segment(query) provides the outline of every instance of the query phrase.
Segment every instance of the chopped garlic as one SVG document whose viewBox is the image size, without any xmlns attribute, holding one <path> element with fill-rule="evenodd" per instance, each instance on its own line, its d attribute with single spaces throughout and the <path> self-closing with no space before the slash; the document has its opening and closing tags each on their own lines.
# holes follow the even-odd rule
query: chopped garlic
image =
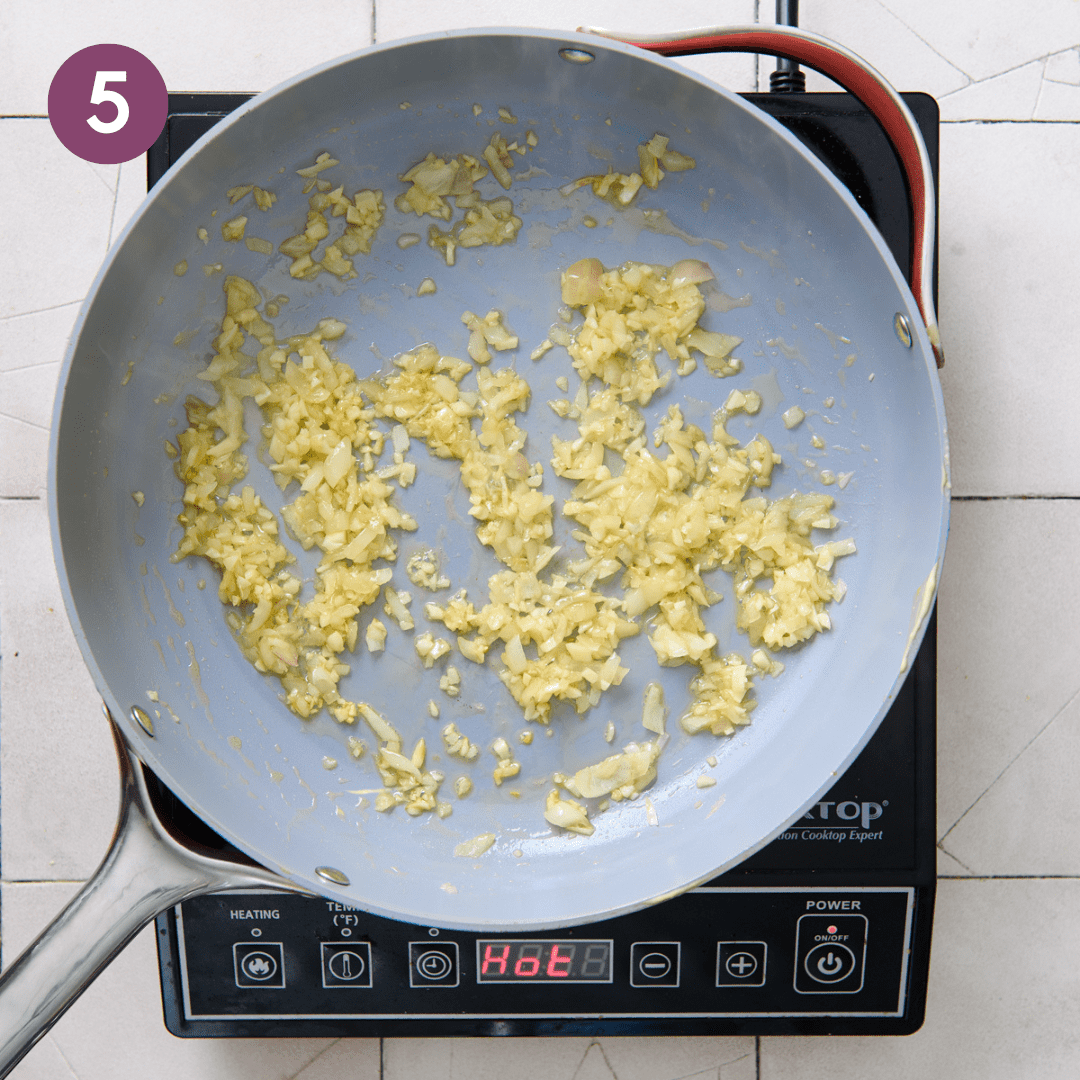
<svg viewBox="0 0 1080 1080">
<path fill-rule="evenodd" d="M 519 763 L 513 760 L 513 753 L 512 749 L 504 738 L 499 737 L 492 744 L 491 751 L 498 761 L 492 775 L 496 786 L 501 786 L 503 780 L 518 775 L 521 767 Z"/>
<path fill-rule="evenodd" d="M 415 623 L 407 607 L 411 600 L 411 594 L 404 592 L 399 592 L 387 584 L 385 591 L 385 597 L 384 612 L 394 618 L 402 630 L 409 630 L 414 629 Z"/>
<path fill-rule="evenodd" d="M 645 728 L 657 734 L 664 734 L 665 728 L 667 711 L 665 705 L 664 694 L 662 684 L 655 682 L 649 682 L 645 688 L 643 698 L 643 708 L 642 723 Z"/>
<path fill-rule="evenodd" d="M 231 220 L 224 222 L 221 227 L 221 232 L 223 240 L 230 242 L 237 242 L 243 239 L 248 219 L 246 216 L 239 216 Z"/>
<path fill-rule="evenodd" d="M 451 651 L 451 645 L 444 639 L 440 638 L 436 639 L 430 632 L 424 632 L 414 638 L 414 647 L 425 668 L 430 669 L 440 659 Z"/>
<path fill-rule="evenodd" d="M 449 665 L 440 680 L 439 686 L 449 697 L 458 697 L 460 693 L 460 675 L 455 667 Z"/>
<path fill-rule="evenodd" d="M 798 405 L 788 408 L 782 415 L 783 422 L 786 428 L 790 430 L 797 426 L 805 417 L 805 413 Z"/>
<path fill-rule="evenodd" d="M 458 844 L 454 849 L 454 855 L 460 857 L 477 857 L 483 854 L 493 846 L 496 840 L 495 833 L 485 833 Z"/>
<path fill-rule="evenodd" d="M 479 747 L 460 732 L 455 724 L 451 722 L 444 727 L 441 733 L 444 745 L 447 753 L 469 761 L 475 760 L 479 754 Z"/>
<path fill-rule="evenodd" d="M 774 677 L 778 676 L 784 669 L 784 664 L 771 658 L 765 650 L 761 649 L 757 649 L 752 653 L 751 661 L 755 668 L 762 672 L 770 675 Z"/>
<path fill-rule="evenodd" d="M 553 788 L 548 794 L 545 805 L 544 817 L 549 823 L 576 833 L 588 836 L 593 834 L 594 828 L 589 821 L 586 808 L 576 801 L 562 798 L 558 790 Z"/>
<path fill-rule="evenodd" d="M 656 773 L 655 765 L 660 753 L 657 743 L 647 742 L 642 744 L 631 743 L 619 754 L 613 755 L 594 765 L 581 769 L 571 778 L 563 778 L 562 785 L 574 795 L 588 798 L 609 795 L 616 802 L 635 796 L 655 780 Z"/>
<path fill-rule="evenodd" d="M 387 634 L 386 626 L 377 618 L 373 618 L 368 626 L 365 635 L 365 642 L 370 652 L 379 652 L 384 650 Z"/>
<path fill-rule="evenodd" d="M 470 311 L 466 311 L 460 319 L 471 331 L 468 348 L 469 355 L 477 364 L 486 364 L 492 359 L 488 346 L 498 351 L 518 348 L 519 338 L 508 330 L 504 323 L 502 314 L 496 310 L 492 310 L 482 319 Z"/>
<path fill-rule="evenodd" d="M 406 573 L 410 580 L 416 585 L 431 591 L 437 591 L 451 587 L 449 579 L 439 573 L 439 563 L 436 554 L 431 549 L 425 549 L 413 554 L 409 559 L 406 565 Z"/>
</svg>

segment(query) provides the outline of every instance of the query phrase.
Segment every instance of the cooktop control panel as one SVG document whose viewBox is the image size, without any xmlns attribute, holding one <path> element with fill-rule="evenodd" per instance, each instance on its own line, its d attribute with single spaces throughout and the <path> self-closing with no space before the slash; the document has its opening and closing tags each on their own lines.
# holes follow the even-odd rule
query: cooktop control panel
<svg viewBox="0 0 1080 1080">
<path fill-rule="evenodd" d="M 380 1030 L 422 1019 L 429 1034 L 481 1030 L 484 1022 L 572 1029 L 574 1022 L 637 1020 L 706 1021 L 724 1018 L 895 1017 L 903 1016 L 916 894 L 915 887 L 847 888 L 725 888 L 701 888 L 666 903 L 662 921 L 649 911 L 575 929 L 533 934 L 483 935 L 387 921 L 326 899 L 266 891 L 211 895 L 186 902 L 172 911 L 179 980 L 179 1026 L 242 1019 L 251 1034 L 272 1034 L 275 1020 L 356 1022 L 355 1034 L 376 1023 Z"/>
</svg>

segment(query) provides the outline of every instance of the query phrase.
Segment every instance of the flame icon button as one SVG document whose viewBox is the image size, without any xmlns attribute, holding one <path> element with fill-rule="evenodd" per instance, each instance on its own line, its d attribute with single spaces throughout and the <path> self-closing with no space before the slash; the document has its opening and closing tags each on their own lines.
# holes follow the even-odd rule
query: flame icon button
<svg viewBox="0 0 1080 1080">
<path fill-rule="evenodd" d="M 285 987 L 285 978 L 282 945 L 278 943 L 258 941 L 260 942 L 240 942 L 233 945 L 235 984 L 241 988 L 269 988 L 280 989 Z"/>
</svg>

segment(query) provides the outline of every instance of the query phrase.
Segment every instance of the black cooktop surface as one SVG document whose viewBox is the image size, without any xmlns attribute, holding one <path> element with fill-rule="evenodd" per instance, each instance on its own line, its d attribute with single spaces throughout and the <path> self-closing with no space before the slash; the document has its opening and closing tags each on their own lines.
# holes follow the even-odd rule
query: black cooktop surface
<svg viewBox="0 0 1080 1080">
<path fill-rule="evenodd" d="M 925 1004 L 935 883 L 936 620 L 933 616 L 908 678 L 872 740 L 822 801 L 765 848 L 708 885 L 644 911 L 569 931 L 520 936 L 471 934 L 392 922 L 319 898 L 278 893 L 222 894 L 192 900 L 159 917 L 157 924 L 165 1019 L 172 1033 L 184 1036 L 655 1034 L 906 1034 L 920 1027 Z M 848 94 L 753 94 L 747 98 L 783 123 L 838 175 L 879 229 L 902 269 L 909 265 L 911 210 L 898 161 L 875 120 Z M 169 122 L 147 156 L 150 187 L 193 142 L 251 95 L 171 93 Z M 224 851 L 227 844 L 158 784 L 154 793 L 182 833 Z M 927 94 L 904 94 L 925 138 L 937 174 L 938 109 Z"/>
</svg>

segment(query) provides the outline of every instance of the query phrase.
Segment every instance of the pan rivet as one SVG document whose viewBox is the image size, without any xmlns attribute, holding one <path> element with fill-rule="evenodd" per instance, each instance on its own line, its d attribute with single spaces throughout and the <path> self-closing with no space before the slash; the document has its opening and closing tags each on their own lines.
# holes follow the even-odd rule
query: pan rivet
<svg viewBox="0 0 1080 1080">
<path fill-rule="evenodd" d="M 591 63 L 595 58 L 595 54 L 582 49 L 572 48 L 567 47 L 559 50 L 559 54 L 561 58 L 568 62 L 578 64 L 584 64 Z"/>
<path fill-rule="evenodd" d="M 350 886 L 350 879 L 341 871 L 332 867 L 324 866 L 316 868 L 315 872 L 318 876 L 331 883 L 342 886 Z"/>
<path fill-rule="evenodd" d="M 150 737 L 154 737 L 154 732 L 153 723 L 150 717 L 143 709 L 138 706 L 134 706 L 131 710 L 131 717 Z"/>
<path fill-rule="evenodd" d="M 905 315 L 899 312 L 894 315 L 894 330 L 899 341 L 907 348 L 912 348 L 913 337 L 909 323 Z"/>
</svg>

